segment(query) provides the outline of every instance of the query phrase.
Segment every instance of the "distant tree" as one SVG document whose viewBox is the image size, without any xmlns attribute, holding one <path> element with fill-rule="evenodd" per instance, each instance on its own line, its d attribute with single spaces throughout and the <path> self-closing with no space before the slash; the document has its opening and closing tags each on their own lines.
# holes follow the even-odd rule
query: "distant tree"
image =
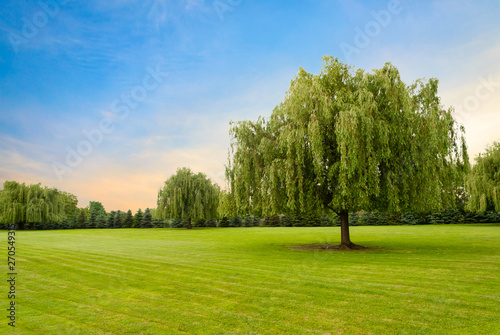
<svg viewBox="0 0 500 335">
<path fill-rule="evenodd" d="M 115 221 L 116 211 L 112 211 L 108 214 L 107 219 L 107 228 L 115 228 L 114 223 L 115 225 Z"/>
<path fill-rule="evenodd" d="M 141 228 L 153 228 L 153 218 L 151 212 L 149 208 L 148 207 L 145 211 L 142 219 Z"/>
<path fill-rule="evenodd" d="M 133 225 L 134 220 L 133 219 L 132 211 L 129 209 L 126 214 L 122 224 L 123 229 L 124 228 L 131 228 Z"/>
<path fill-rule="evenodd" d="M 75 211 L 73 215 L 73 216 L 69 222 L 68 229 L 76 229 L 77 225 L 78 217 L 78 211 Z"/>
<path fill-rule="evenodd" d="M 201 219 L 208 219 L 217 217 L 217 211 L 220 189 L 216 184 L 212 184 L 211 180 L 203 173 L 194 174 L 189 168 L 179 168 L 175 174 L 165 181 L 163 188 L 159 191 L 158 195 L 156 215 L 161 219 L 172 218 L 187 220 L 187 228 L 190 229 L 192 220 Z"/>
<path fill-rule="evenodd" d="M 114 228 L 122 228 L 122 218 L 124 213 L 119 210 L 118 210 L 115 215 L 114 220 L 114 225 L 113 223 Z"/>
<path fill-rule="evenodd" d="M 491 146 L 487 147 L 485 154 L 480 154 L 475 159 L 475 163 L 470 174 L 467 179 L 466 188 L 469 194 L 469 199 L 466 208 L 471 211 L 476 212 L 482 212 L 491 211 L 500 212 L 500 142 L 494 142 Z"/>
<path fill-rule="evenodd" d="M 98 217 L 101 215 L 106 213 L 106 212 L 101 202 L 91 201 L 90 201 L 88 206 L 89 210 L 89 216 L 87 226 L 87 228 L 98 228 Z"/>
<path fill-rule="evenodd" d="M 153 220 L 157 219 L 161 219 L 158 216 L 156 208 L 150 208 L 150 212 L 152 216 Z"/>
<path fill-rule="evenodd" d="M 369 73 L 362 70 L 356 71 L 332 57 L 325 57 L 322 72 L 318 75 L 312 75 L 301 68 L 292 82 L 283 102 L 276 106 L 269 120 L 259 118 L 257 122 L 243 121 L 232 124 L 230 133 L 232 138 L 232 158 L 226 172 L 230 185 L 230 193 L 235 202 L 237 212 L 269 216 L 300 213 L 317 214 L 336 212 L 341 220 L 341 248 L 350 249 L 359 247 L 350 241 L 349 228 L 349 213 L 361 210 L 381 210 L 393 212 L 423 212 L 455 205 L 457 188 L 461 186 L 468 167 L 468 158 L 462 127 L 458 127 L 452 116 L 452 109 L 445 110 L 440 103 L 437 79 L 431 79 L 427 82 L 419 80 L 409 86 L 403 82 L 397 69 L 388 62 L 383 68 Z"/>
<path fill-rule="evenodd" d="M 85 229 L 87 221 L 86 212 L 84 208 L 79 208 L 78 211 L 78 215 L 75 228 L 78 229 Z"/>
<path fill-rule="evenodd" d="M 68 229 L 69 227 L 69 220 L 65 218 L 60 222 L 59 223 L 59 229 Z"/>
<path fill-rule="evenodd" d="M 66 192 L 63 192 L 55 188 L 49 188 L 40 184 L 36 184 L 28 185 L 14 181 L 5 181 L 2 190 L 0 190 L 0 223 L 12 223 L 21 224 L 27 228 L 33 229 L 35 225 L 52 227 L 57 223 L 65 219 L 71 218 L 75 214 L 77 201 L 76 196 Z"/>
<path fill-rule="evenodd" d="M 101 229 L 106 228 L 107 228 L 107 213 L 104 212 L 104 213 L 101 212 L 97 218 L 97 228 Z"/>
<path fill-rule="evenodd" d="M 238 215 L 239 214 L 244 214 L 242 213 L 238 213 L 234 197 L 231 193 L 225 190 L 221 190 L 219 193 L 219 198 L 217 211 L 220 218 L 227 217 L 234 217 Z M 249 213 L 244 213 L 247 214 Z"/>
<path fill-rule="evenodd" d="M 64 197 L 64 209 L 65 215 L 68 220 L 72 218 L 74 214 L 77 210 L 78 200 L 76 196 L 70 193 L 66 192 L 62 192 L 62 193 Z"/>
<path fill-rule="evenodd" d="M 142 224 L 143 213 L 141 209 L 139 208 L 135 215 L 134 214 L 133 228 L 140 228 Z"/>
</svg>

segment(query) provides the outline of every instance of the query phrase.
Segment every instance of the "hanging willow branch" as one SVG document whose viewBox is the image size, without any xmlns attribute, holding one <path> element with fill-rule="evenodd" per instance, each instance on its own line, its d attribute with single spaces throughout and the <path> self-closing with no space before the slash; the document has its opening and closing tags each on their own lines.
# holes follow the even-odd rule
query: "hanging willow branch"
<svg viewBox="0 0 500 335">
<path fill-rule="evenodd" d="M 76 208 L 77 201 L 74 195 L 64 192 L 54 188 L 49 188 L 40 184 L 27 185 L 24 183 L 20 183 L 13 181 L 6 181 L 4 184 L 4 189 L 0 191 L 0 223 L 54 223 L 59 222 L 72 216 Z"/>
<path fill-rule="evenodd" d="M 407 86 L 401 79 L 398 70 L 388 62 L 383 68 L 369 72 L 355 70 L 332 57 L 325 57 L 322 72 L 315 76 L 301 69 L 294 79 L 282 103 L 276 106 L 269 120 L 260 119 L 256 122 L 244 121 L 231 124 L 231 131 L 233 155 L 226 172 L 231 187 L 230 195 L 234 200 L 236 209 L 259 215 L 270 215 L 302 212 L 317 213 L 332 210 L 345 218 L 342 230 L 347 229 L 347 213 L 359 210 L 406 211 L 427 211 L 454 205 L 458 187 L 463 184 L 463 177 L 468 168 L 468 158 L 462 128 L 458 127 L 449 110 L 444 109 L 437 94 L 437 79 L 421 80 Z"/>
<path fill-rule="evenodd" d="M 165 181 L 163 188 L 158 191 L 157 206 L 158 215 L 160 219 L 172 218 L 193 220 L 202 219 L 213 219 L 217 217 L 217 208 L 220 190 L 216 184 L 212 184 L 205 174 L 201 173 L 195 174 L 188 168 L 179 168 L 175 174 Z"/>
</svg>

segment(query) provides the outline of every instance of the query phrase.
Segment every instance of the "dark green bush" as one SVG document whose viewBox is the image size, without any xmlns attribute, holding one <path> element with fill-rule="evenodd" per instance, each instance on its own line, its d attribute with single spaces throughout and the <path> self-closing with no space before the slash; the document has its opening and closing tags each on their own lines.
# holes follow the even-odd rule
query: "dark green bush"
<svg viewBox="0 0 500 335">
<path fill-rule="evenodd" d="M 278 216 L 266 216 L 263 221 L 262 225 L 264 226 L 271 227 L 279 227 L 280 225 L 280 217 Z"/>
<path fill-rule="evenodd" d="M 211 219 L 209 219 L 205 221 L 205 227 L 216 227 L 216 223 L 217 224 L 215 220 Z"/>
<path fill-rule="evenodd" d="M 203 219 L 197 219 L 199 220 L 195 220 L 193 224 L 194 227 L 205 227 L 206 225 L 205 226 L 206 221 Z"/>
<path fill-rule="evenodd" d="M 233 217 L 229 218 L 229 227 L 240 227 L 242 226 L 242 222 L 240 218 L 241 217 Z"/>
<path fill-rule="evenodd" d="M 229 220 L 225 215 L 220 221 L 218 226 L 221 227 L 229 227 Z"/>
</svg>

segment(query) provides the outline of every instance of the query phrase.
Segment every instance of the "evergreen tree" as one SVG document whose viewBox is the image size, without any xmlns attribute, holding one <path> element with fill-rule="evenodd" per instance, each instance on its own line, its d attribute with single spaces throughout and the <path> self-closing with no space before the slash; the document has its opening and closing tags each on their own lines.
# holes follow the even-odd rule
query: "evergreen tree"
<svg viewBox="0 0 500 335">
<path fill-rule="evenodd" d="M 107 228 L 112 228 L 116 227 L 114 225 L 116 212 L 115 211 L 111 211 L 108 215 L 107 220 Z"/>
<path fill-rule="evenodd" d="M 87 226 L 87 228 L 98 228 L 99 225 L 97 221 L 99 216 L 106 213 L 106 212 L 101 202 L 91 201 L 90 201 L 88 206 L 89 212 L 89 216 Z"/>
<path fill-rule="evenodd" d="M 103 212 L 105 213 L 100 212 L 97 218 L 97 228 L 101 229 L 106 228 L 107 228 L 107 213 Z"/>
<path fill-rule="evenodd" d="M 86 225 L 87 219 L 85 215 L 85 211 L 83 209 L 79 209 L 78 212 L 79 212 L 76 224 L 76 228 L 79 229 L 85 229 L 86 227 Z"/>
<path fill-rule="evenodd" d="M 242 221 L 242 226 L 247 227 L 251 227 L 253 226 L 252 217 L 248 214 L 246 215 L 245 215 Z"/>
<path fill-rule="evenodd" d="M 232 216 L 229 220 L 229 226 L 232 227 L 241 227 L 242 222 L 241 221 L 239 217 L 237 216 L 233 217 Z"/>
<path fill-rule="evenodd" d="M 140 228 L 142 224 L 143 213 L 140 207 L 134 216 L 133 224 L 133 228 Z"/>
<path fill-rule="evenodd" d="M 153 220 L 151 212 L 149 208 L 147 208 L 144 213 L 141 224 L 141 228 L 153 228 L 153 224 L 152 220 Z"/>
<path fill-rule="evenodd" d="M 229 221 L 227 217 L 225 215 L 220 221 L 218 226 L 221 227 L 229 227 Z"/>
<path fill-rule="evenodd" d="M 216 227 L 217 224 L 215 220 L 213 219 L 209 219 L 205 221 L 205 227 Z"/>
<path fill-rule="evenodd" d="M 129 209 L 126 214 L 122 224 L 123 229 L 124 228 L 132 228 L 134 221 L 132 213 L 133 212 Z"/>
<path fill-rule="evenodd" d="M 70 220 L 68 229 L 76 229 L 77 225 L 78 217 L 78 211 L 75 211 L 71 220 Z"/>
<path fill-rule="evenodd" d="M 59 224 L 59 229 L 68 229 L 69 227 L 69 223 L 68 219 L 64 218 Z"/>
<path fill-rule="evenodd" d="M 119 209 L 114 216 L 113 227 L 116 228 L 122 228 L 122 219 L 123 211 L 122 213 Z"/>
</svg>

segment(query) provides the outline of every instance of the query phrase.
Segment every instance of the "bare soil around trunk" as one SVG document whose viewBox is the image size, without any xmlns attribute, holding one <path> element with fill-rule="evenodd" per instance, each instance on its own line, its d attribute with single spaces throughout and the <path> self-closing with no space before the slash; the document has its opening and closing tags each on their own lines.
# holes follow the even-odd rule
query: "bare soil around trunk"
<svg viewBox="0 0 500 335">
<path fill-rule="evenodd" d="M 340 250 L 344 251 L 365 250 L 376 250 L 379 248 L 361 246 L 361 245 L 352 244 L 348 246 L 346 245 L 338 244 L 340 245 L 322 244 L 311 244 L 307 245 L 295 245 L 291 246 L 292 249 L 299 250 L 317 249 L 320 250 Z"/>
</svg>

